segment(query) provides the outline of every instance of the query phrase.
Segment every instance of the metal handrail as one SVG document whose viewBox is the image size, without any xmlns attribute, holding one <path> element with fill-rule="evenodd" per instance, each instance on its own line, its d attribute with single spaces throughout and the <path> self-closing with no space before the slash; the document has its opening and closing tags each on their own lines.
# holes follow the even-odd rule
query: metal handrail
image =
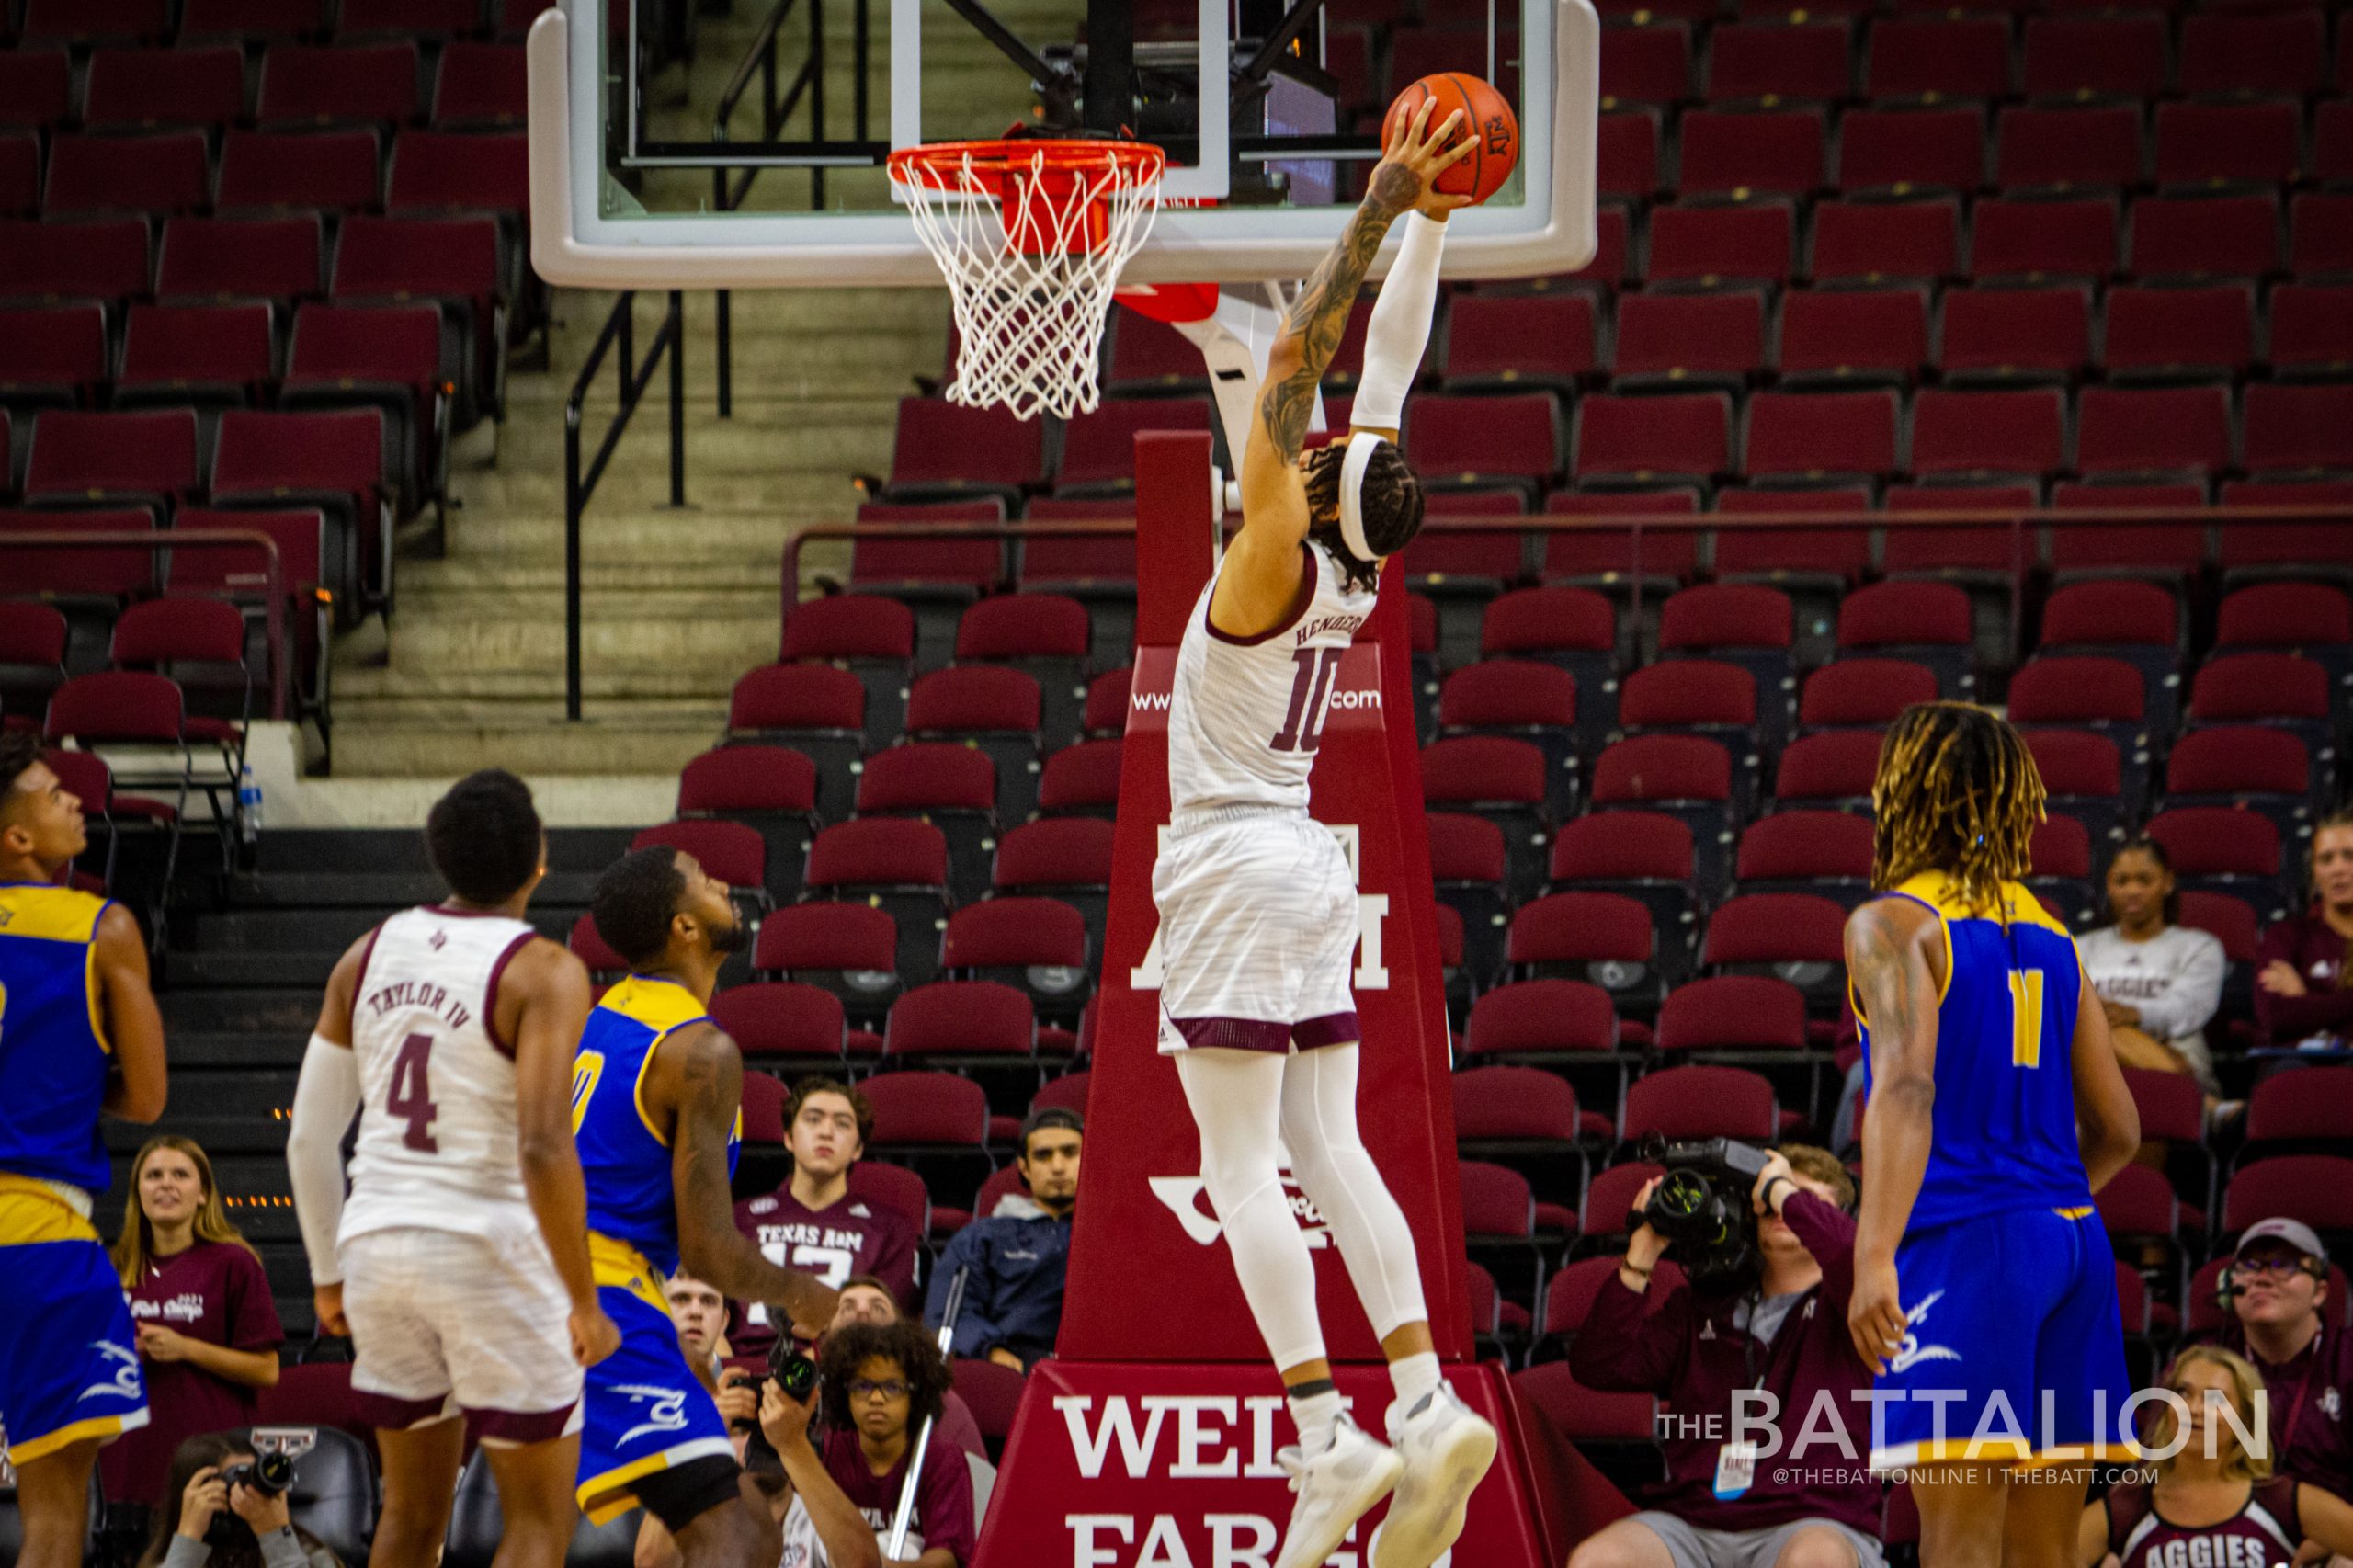
<svg viewBox="0 0 2353 1568">
<path fill-rule="evenodd" d="M 683 355 L 683 290 L 668 290 L 665 319 L 642 363 L 634 363 L 633 290 L 622 292 L 605 323 L 572 387 L 565 404 L 565 710 L 569 722 L 582 717 L 582 520 L 586 508 L 618 444 L 665 355 L 668 359 L 670 506 L 684 506 L 685 449 Z M 581 464 L 581 425 L 585 401 L 607 354 L 617 343 L 620 350 L 615 371 L 619 405 L 585 475 Z"/>
<path fill-rule="evenodd" d="M 1644 596 L 1643 546 L 1645 534 L 1733 530 L 1829 529 L 1849 531 L 2004 527 L 2010 532 L 2010 663 L 2016 664 L 2026 585 L 2035 564 L 2029 558 L 2028 529 L 2044 527 L 2148 527 L 2188 524 L 2220 527 L 2329 522 L 2353 524 L 2353 505 L 2305 504 L 2267 506 L 2162 506 L 2077 511 L 2045 508 L 1978 508 L 1966 510 L 1817 511 L 1753 514 L 1641 512 L 1427 517 L 1425 534 L 1627 533 L 1629 610 L 1638 624 Z M 782 565 L 782 619 L 788 621 L 798 600 L 802 547 L 811 540 L 890 540 L 1133 536 L 1133 520 L 853 524 L 812 524 L 786 541 Z"/>
<path fill-rule="evenodd" d="M 199 548 L 260 547 L 264 554 L 265 628 L 270 700 L 269 718 L 276 722 L 286 718 L 287 670 L 284 649 L 285 585 L 277 540 L 260 530 L 202 528 L 115 534 L 60 529 L 0 530 L 0 548 L 59 548 L 97 550 L 144 549 L 153 552 L 190 546 Z"/>
</svg>

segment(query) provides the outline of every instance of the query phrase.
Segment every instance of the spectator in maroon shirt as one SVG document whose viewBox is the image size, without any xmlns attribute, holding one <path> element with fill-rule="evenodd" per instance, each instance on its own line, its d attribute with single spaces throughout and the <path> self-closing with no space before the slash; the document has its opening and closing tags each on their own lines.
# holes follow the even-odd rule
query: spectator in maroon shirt
<svg viewBox="0 0 2353 1568">
<path fill-rule="evenodd" d="M 1577 1381 L 1596 1389 L 1654 1393 L 1670 1408 L 1661 1418 L 1668 1476 L 1643 1499 L 1650 1506 L 1592 1535 L 1572 1553 L 1568 1568 L 1881 1568 L 1880 1483 L 1869 1474 L 1870 1372 L 1856 1359 L 1846 1326 L 1855 1233 L 1852 1178 L 1827 1151 L 1792 1144 L 1772 1157 L 1754 1186 L 1761 1267 L 1755 1276 L 1714 1286 L 1677 1285 L 1654 1301 L 1651 1273 L 1669 1246 L 1648 1223 L 1635 1229 L 1613 1284 L 1607 1283 L 1570 1347 L 1569 1365 Z M 1737 1415 L 1772 1422 L 1779 1442 L 1772 1454 L 1745 1453 L 1733 1440 Z M 1647 1201 L 1654 1181 L 1636 1195 L 1637 1213 Z M 1778 1404 L 1760 1406 L 1759 1391 Z"/>
<path fill-rule="evenodd" d="M 2212 1337 L 2213 1342 L 2245 1356 L 2261 1374 L 2267 1388 L 2273 1470 L 2353 1501 L 2353 1436 L 2347 1432 L 2348 1405 L 2353 1405 L 2353 1336 L 2326 1323 L 2323 1311 L 2328 1287 L 2328 1256 L 2316 1232 L 2296 1221 L 2274 1218 L 2251 1226 L 2242 1234 L 2223 1283 L 2232 1317 Z"/>
<path fill-rule="evenodd" d="M 282 1329 L 259 1257 L 226 1216 L 210 1161 L 197 1142 L 165 1134 L 150 1140 L 134 1158 L 123 1227 L 112 1256 L 131 1303 L 152 1419 L 102 1451 L 102 1480 L 109 1496 L 155 1496 L 183 1438 L 251 1426 L 261 1390 L 277 1383 Z"/>
<path fill-rule="evenodd" d="M 2257 952 L 2256 1010 L 2257 1025 L 2272 1045 L 2342 1050 L 2353 1037 L 2353 989 L 2348 989 L 2347 952 L 2353 951 L 2353 812 L 2338 812 L 2316 825 L 2310 856 L 2313 900 L 2303 913 L 2277 923 L 2265 933 Z"/>
<path fill-rule="evenodd" d="M 849 1171 L 863 1154 L 873 1123 L 872 1108 L 856 1088 L 834 1079 L 813 1076 L 799 1081 L 785 1109 L 785 1145 L 793 1161 L 792 1175 L 772 1193 L 741 1201 L 734 1208 L 735 1224 L 773 1263 L 811 1273 L 836 1290 L 850 1277 L 863 1275 L 881 1278 L 904 1305 L 915 1302 L 921 1237 L 917 1220 L 849 1192 Z M 738 1311 L 733 1342 L 745 1354 L 764 1353 L 776 1336 L 761 1303 Z"/>
</svg>

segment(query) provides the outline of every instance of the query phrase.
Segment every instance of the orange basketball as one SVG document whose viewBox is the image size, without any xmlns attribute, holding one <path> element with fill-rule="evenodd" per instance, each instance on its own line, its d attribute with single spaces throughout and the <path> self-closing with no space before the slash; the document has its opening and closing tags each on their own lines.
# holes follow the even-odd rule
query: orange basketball
<svg viewBox="0 0 2353 1568">
<path fill-rule="evenodd" d="M 1383 123 L 1383 144 L 1387 144 L 1399 124 L 1411 119 L 1426 99 L 1436 98 L 1428 127 L 1434 131 L 1456 109 L 1463 110 L 1465 119 L 1448 144 L 1466 135 L 1476 138 L 1478 148 L 1438 176 L 1435 188 L 1443 193 L 1472 196 L 1474 204 L 1487 200 L 1504 183 L 1517 163 L 1519 130 L 1511 106 L 1491 84 L 1466 73 L 1449 72 L 1426 75 L 1408 85 L 1395 97 Z"/>
</svg>

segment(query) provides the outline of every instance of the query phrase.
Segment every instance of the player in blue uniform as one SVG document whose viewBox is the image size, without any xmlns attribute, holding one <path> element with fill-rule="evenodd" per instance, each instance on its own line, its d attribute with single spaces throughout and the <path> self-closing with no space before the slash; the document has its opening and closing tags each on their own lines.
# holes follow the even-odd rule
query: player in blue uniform
<svg viewBox="0 0 2353 1568">
<path fill-rule="evenodd" d="M 60 873 L 87 845 L 81 804 L 43 762 L 33 736 L 0 735 L 0 1429 L 15 1469 L 23 1535 L 19 1568 L 70 1568 L 83 1560 L 87 1484 L 99 1447 L 149 1419 L 134 1335 L 120 1282 L 89 1219 L 94 1196 L 109 1187 L 110 1165 L 98 1130 L 101 1114 L 153 1123 L 165 1108 L 166 1081 L 162 1022 L 150 989 L 144 940 L 131 914 L 107 899 L 56 885 Z"/>
<path fill-rule="evenodd" d="M 2104 1015 L 2065 929 L 2021 882 L 2045 790 L 2020 735 L 1985 709 L 1939 702 L 1908 708 L 1890 729 L 1874 782 L 1876 897 L 1851 916 L 1845 937 L 1853 1004 L 1865 1027 L 1868 1096 L 1851 1330 L 1859 1356 L 1877 1371 L 1873 1467 L 1912 1469 L 1922 1521 L 1923 1568 L 2060 1568 L 2070 1560 L 2094 1458 L 2132 1451 L 2118 1419 L 2128 1393 L 2111 1250 L 2091 1197 L 2135 1152 L 2139 1119 L 2112 1053 Z"/>
<path fill-rule="evenodd" d="M 590 1251 L 603 1307 L 623 1333 L 620 1350 L 588 1370 L 577 1498 L 590 1520 L 601 1523 L 640 1503 L 671 1532 L 688 1568 L 753 1568 L 774 1562 L 779 1548 L 764 1499 L 745 1488 L 725 1423 L 686 1362 L 663 1290 L 666 1276 L 681 1268 L 738 1300 L 767 1301 L 782 1320 L 819 1329 L 831 1321 L 836 1296 L 811 1276 L 776 1267 L 733 1225 L 730 1183 L 741 1138 L 742 1062 L 736 1046 L 705 1014 L 722 962 L 748 937 L 722 884 L 686 854 L 654 847 L 627 855 L 598 880 L 592 911 L 598 932 L 634 971 L 594 1008 L 574 1061 L 574 1127 L 587 1188 Z"/>
</svg>

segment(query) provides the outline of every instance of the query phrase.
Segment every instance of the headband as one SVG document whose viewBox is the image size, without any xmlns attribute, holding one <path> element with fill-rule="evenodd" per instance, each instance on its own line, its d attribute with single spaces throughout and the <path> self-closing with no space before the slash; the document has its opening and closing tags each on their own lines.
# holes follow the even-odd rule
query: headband
<svg viewBox="0 0 2353 1568">
<path fill-rule="evenodd" d="M 1339 528 L 1343 542 L 1356 557 L 1370 562 L 1381 559 L 1380 553 L 1370 548 L 1365 536 L 1360 490 L 1372 455 L 1384 438 L 1370 432 L 1358 431 L 1349 437 L 1338 484 Z"/>
</svg>

